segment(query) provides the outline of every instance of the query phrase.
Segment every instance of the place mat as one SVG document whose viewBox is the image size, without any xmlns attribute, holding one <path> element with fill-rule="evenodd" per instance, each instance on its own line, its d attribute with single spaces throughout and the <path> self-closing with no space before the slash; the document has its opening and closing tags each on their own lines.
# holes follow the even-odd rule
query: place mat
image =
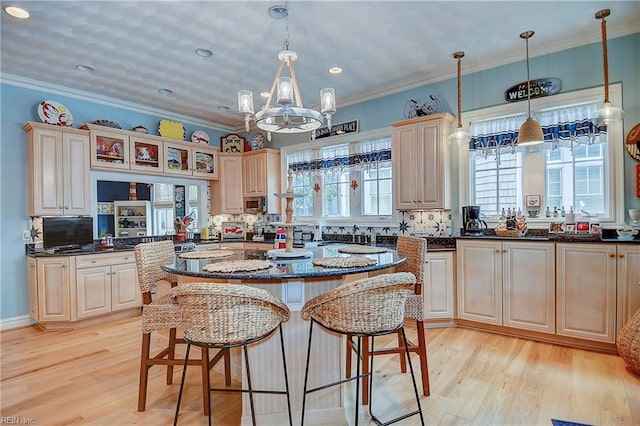
<svg viewBox="0 0 640 426">
<path fill-rule="evenodd" d="M 194 259 L 215 258 L 219 258 L 231 256 L 235 253 L 227 250 L 221 250 L 215 249 L 217 250 L 192 251 L 192 252 L 181 253 L 178 257 L 185 259 Z"/>
<path fill-rule="evenodd" d="M 386 248 L 370 246 L 353 245 L 355 246 L 342 247 L 337 250 L 342 253 L 359 254 L 371 254 L 388 252 Z"/>
<path fill-rule="evenodd" d="M 203 267 L 203 271 L 212 272 L 231 273 L 234 272 L 247 272 L 271 268 L 269 267 L 274 266 L 272 262 L 265 260 L 238 260 L 234 261 L 225 261 L 208 264 Z"/>
<path fill-rule="evenodd" d="M 343 257 L 317 258 L 313 260 L 313 264 L 318 266 L 329 267 L 343 268 L 356 267 L 361 267 L 374 265 L 378 262 L 376 260 L 363 257 L 352 256 L 348 257 Z"/>
</svg>

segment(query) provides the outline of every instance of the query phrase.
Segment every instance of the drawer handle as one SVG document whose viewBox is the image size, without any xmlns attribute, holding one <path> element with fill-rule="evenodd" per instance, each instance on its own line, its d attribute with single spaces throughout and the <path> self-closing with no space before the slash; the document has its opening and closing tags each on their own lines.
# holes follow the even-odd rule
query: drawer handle
<svg viewBox="0 0 640 426">
<path fill-rule="evenodd" d="M 620 258 L 624 258 L 624 254 L 619 254 L 618 257 Z"/>
<path fill-rule="evenodd" d="M 615 258 L 615 254 L 611 253 L 609 255 L 610 258 Z"/>
<path fill-rule="evenodd" d="M 97 263 L 97 261 L 96 260 L 92 260 L 92 263 Z"/>
</svg>

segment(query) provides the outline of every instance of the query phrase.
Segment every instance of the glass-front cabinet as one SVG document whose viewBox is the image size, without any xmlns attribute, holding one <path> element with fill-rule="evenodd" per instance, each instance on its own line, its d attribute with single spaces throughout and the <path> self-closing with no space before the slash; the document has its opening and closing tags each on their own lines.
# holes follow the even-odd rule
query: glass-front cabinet
<svg viewBox="0 0 640 426">
<path fill-rule="evenodd" d="M 164 155 L 163 142 L 142 137 L 130 136 L 130 155 L 131 161 L 130 168 L 133 170 L 137 170 L 145 172 L 154 172 L 163 173 Z"/>
<path fill-rule="evenodd" d="M 91 128 L 91 166 L 97 168 L 120 169 L 129 169 L 129 157 L 130 153 L 129 142 L 129 137 L 115 131 L 102 130 L 98 131 Z"/>
<path fill-rule="evenodd" d="M 215 148 L 206 146 L 190 146 L 183 144 L 164 142 L 164 172 L 167 174 L 203 177 L 207 179 L 218 179 L 217 160 L 217 151 Z"/>
</svg>

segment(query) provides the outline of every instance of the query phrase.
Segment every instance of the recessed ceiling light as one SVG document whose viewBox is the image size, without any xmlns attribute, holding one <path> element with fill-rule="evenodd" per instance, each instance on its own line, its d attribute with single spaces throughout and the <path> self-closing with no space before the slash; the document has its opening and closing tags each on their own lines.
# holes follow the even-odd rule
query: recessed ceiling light
<svg viewBox="0 0 640 426">
<path fill-rule="evenodd" d="M 329 68 L 328 72 L 331 74 L 338 74 L 342 73 L 343 69 L 340 67 L 336 67 L 338 66 Z"/>
<path fill-rule="evenodd" d="M 282 5 L 274 5 L 269 8 L 268 12 L 271 17 L 275 19 L 283 19 L 288 16 L 289 12 L 288 8 L 286 6 Z"/>
<path fill-rule="evenodd" d="M 260 96 L 264 98 L 268 98 L 270 96 L 270 92 L 269 92 L 263 91 L 265 92 L 260 92 Z"/>
<path fill-rule="evenodd" d="M 230 110 L 230 107 L 224 105 L 220 105 L 219 107 L 218 105 L 218 110 L 225 112 Z"/>
<path fill-rule="evenodd" d="M 79 71 L 86 72 L 90 72 L 94 70 L 93 67 L 79 64 L 74 67 Z"/>
<path fill-rule="evenodd" d="M 195 51 L 195 52 L 198 56 L 205 57 L 210 57 L 214 54 L 213 53 L 211 50 L 202 48 L 197 48 Z"/>
<path fill-rule="evenodd" d="M 172 90 L 168 89 L 160 88 L 162 89 L 158 89 L 158 92 L 162 95 L 168 95 L 173 93 Z"/>
<path fill-rule="evenodd" d="M 4 6 L 4 11 L 11 16 L 21 19 L 26 19 L 30 17 L 30 15 L 28 11 L 22 8 L 14 6 L 6 6 L 5 8 Z"/>
</svg>

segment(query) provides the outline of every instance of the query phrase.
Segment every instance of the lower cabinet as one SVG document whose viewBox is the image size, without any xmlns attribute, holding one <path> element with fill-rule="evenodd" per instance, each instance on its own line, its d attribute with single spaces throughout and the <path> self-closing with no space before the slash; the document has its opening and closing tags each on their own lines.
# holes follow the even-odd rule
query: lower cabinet
<svg viewBox="0 0 640 426">
<path fill-rule="evenodd" d="M 457 244 L 457 263 L 458 277 L 457 318 L 484 323 L 547 333 L 555 333 L 555 243 L 487 240 L 459 240 Z"/>
<path fill-rule="evenodd" d="M 640 244 L 617 244 L 617 251 L 617 330 L 620 330 L 631 318 L 640 307 Z"/>
<path fill-rule="evenodd" d="M 32 318 L 47 328 L 47 323 L 52 328 L 72 328 L 74 322 L 131 308 L 140 307 L 142 303 L 133 252 L 74 256 L 37 257 L 28 259 L 28 274 L 30 313 Z M 64 327 L 64 322 L 70 327 Z"/>
<path fill-rule="evenodd" d="M 423 294 L 424 304 L 423 309 L 425 320 L 454 319 L 454 252 L 450 251 L 448 252 L 427 252 L 424 276 Z"/>
</svg>

